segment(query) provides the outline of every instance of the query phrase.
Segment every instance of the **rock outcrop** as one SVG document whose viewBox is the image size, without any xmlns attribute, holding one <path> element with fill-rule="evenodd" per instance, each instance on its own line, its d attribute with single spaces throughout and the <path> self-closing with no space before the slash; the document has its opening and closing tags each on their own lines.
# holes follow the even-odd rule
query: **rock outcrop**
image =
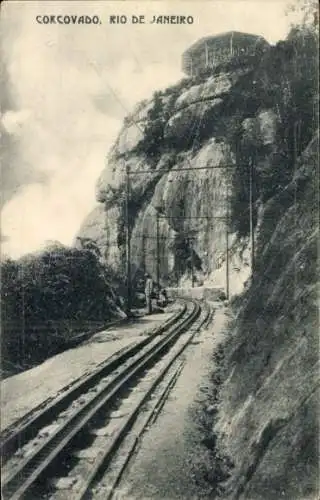
<svg viewBox="0 0 320 500">
<path fill-rule="evenodd" d="M 236 152 L 231 138 L 224 133 L 229 121 L 232 128 L 233 118 L 227 115 L 221 119 L 225 105 L 233 91 L 245 79 L 251 86 L 250 67 L 223 72 L 196 80 L 185 80 L 162 94 L 156 94 L 153 101 L 140 104 L 130 117 L 126 118 L 122 131 L 109 154 L 108 163 L 97 184 L 97 199 L 100 203 L 83 224 L 79 235 L 96 239 L 108 264 L 116 269 L 123 268 L 125 257 L 125 222 L 126 168 L 130 168 L 130 211 L 132 260 L 134 270 L 143 269 L 156 276 L 157 239 L 156 230 L 157 209 L 159 212 L 159 225 L 160 275 L 162 283 L 175 285 L 186 281 L 190 283 L 192 260 L 197 284 L 212 283 L 225 287 L 225 273 L 222 269 L 226 254 L 226 237 L 228 228 L 230 245 L 237 240 L 227 219 L 230 212 L 230 203 L 228 196 L 232 188 L 232 169 L 236 163 Z M 231 273 L 238 274 L 240 268 L 244 271 L 242 281 L 250 274 L 250 263 L 246 240 L 237 241 L 237 246 L 230 250 Z M 264 109 L 252 118 L 259 122 L 274 114 L 272 110 Z M 261 132 L 267 142 L 274 131 L 270 131 L 271 117 L 267 129 Z M 243 127 L 247 128 L 247 119 L 243 113 Z M 207 130 L 213 126 L 217 132 Z M 139 175 L 139 171 L 148 172 Z"/>
<path fill-rule="evenodd" d="M 279 186 L 283 185 L 290 174 L 292 159 L 288 151 L 292 146 L 292 131 L 284 140 L 281 136 L 285 121 L 294 119 L 288 112 L 292 90 L 289 84 L 293 63 L 283 62 L 293 60 L 297 43 L 292 41 L 287 45 L 283 42 L 265 51 L 263 57 L 245 56 L 219 66 L 196 77 L 183 80 L 176 85 L 154 95 L 153 100 L 141 102 L 125 121 L 118 138 L 109 154 L 107 165 L 97 184 L 97 199 L 100 204 L 83 224 L 79 235 L 97 240 L 106 263 L 117 271 L 125 269 L 126 213 L 126 169 L 130 170 L 130 184 L 129 201 L 133 278 L 137 270 L 148 271 L 155 279 L 157 266 L 157 210 L 159 215 L 159 241 L 160 281 L 166 285 L 190 284 L 193 273 L 195 284 L 208 284 L 226 287 L 226 254 L 228 234 L 231 294 L 239 292 L 250 273 L 250 250 L 248 239 L 250 222 L 258 231 L 261 203 Z M 281 78 L 280 67 L 288 65 L 287 77 Z M 252 191 L 250 195 L 250 168 L 253 163 Z M 278 170 L 279 180 L 270 180 Z M 251 216 L 249 211 L 250 196 L 253 202 Z"/>
<path fill-rule="evenodd" d="M 159 215 L 160 278 L 162 283 L 190 286 L 193 268 L 197 284 L 226 285 L 227 235 L 230 272 L 231 295 L 246 290 L 234 300 L 236 321 L 223 352 L 220 373 L 214 375 L 219 389 L 215 388 L 211 443 L 215 450 L 213 488 L 221 498 L 249 500 L 305 500 L 319 497 L 318 464 L 318 352 L 316 291 L 317 229 L 317 197 L 316 172 L 318 145 L 315 135 L 318 122 L 317 71 L 316 60 L 318 41 L 310 29 L 293 29 L 286 41 L 269 48 L 261 58 L 245 58 L 222 65 L 194 78 L 184 80 L 140 105 L 125 121 L 123 128 L 109 155 L 108 164 L 97 185 L 97 198 L 103 209 L 97 209 L 82 226 L 81 234 L 96 239 L 109 266 L 125 269 L 125 226 L 126 168 L 130 169 L 129 203 L 133 273 L 140 269 L 146 270 L 155 277 L 157 264 L 157 211 Z M 94 236 L 102 230 L 103 236 Z"/>
<path fill-rule="evenodd" d="M 281 498 L 289 500 L 316 499 L 319 493 L 318 460 L 319 446 L 319 354 L 317 288 L 317 211 L 317 187 L 315 182 L 318 158 L 318 141 L 315 137 L 302 157 L 293 180 L 279 196 L 272 198 L 264 208 L 261 224 L 263 231 L 263 250 L 258 257 L 256 276 L 241 302 L 232 333 L 224 352 L 223 368 L 219 376 L 224 382 L 219 394 L 218 417 L 213 429 L 216 439 L 216 454 L 226 456 L 232 463 L 230 479 L 224 484 L 223 498 L 268 500 Z"/>
</svg>

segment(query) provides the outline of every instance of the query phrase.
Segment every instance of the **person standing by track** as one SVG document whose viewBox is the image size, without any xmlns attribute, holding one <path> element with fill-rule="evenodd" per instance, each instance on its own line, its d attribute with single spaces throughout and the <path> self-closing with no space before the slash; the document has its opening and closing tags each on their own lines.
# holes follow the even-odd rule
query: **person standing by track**
<svg viewBox="0 0 320 500">
<path fill-rule="evenodd" d="M 147 272 L 145 275 L 145 294 L 147 306 L 147 313 L 150 314 L 152 313 L 152 303 L 153 285 L 153 281 L 151 277 Z"/>
</svg>

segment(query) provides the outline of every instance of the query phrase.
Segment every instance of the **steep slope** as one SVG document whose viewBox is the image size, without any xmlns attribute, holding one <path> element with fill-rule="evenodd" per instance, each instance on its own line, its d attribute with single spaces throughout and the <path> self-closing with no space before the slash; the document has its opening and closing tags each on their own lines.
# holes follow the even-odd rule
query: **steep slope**
<svg viewBox="0 0 320 500">
<path fill-rule="evenodd" d="M 271 199 L 264 209 L 261 226 L 264 241 L 258 242 L 264 247 L 258 257 L 256 274 L 251 286 L 244 297 L 234 325 L 233 332 L 225 349 L 223 365 L 219 377 L 225 381 L 219 393 L 218 416 L 214 428 L 214 434 L 218 437 L 216 453 L 228 457 L 233 463 L 230 478 L 224 486 L 223 498 L 260 499 L 316 499 L 319 493 L 318 461 L 319 441 L 319 380 L 317 282 L 317 237 L 318 219 L 317 192 L 318 141 L 316 137 L 312 142 L 303 156 L 293 180 L 280 195 Z"/>
</svg>

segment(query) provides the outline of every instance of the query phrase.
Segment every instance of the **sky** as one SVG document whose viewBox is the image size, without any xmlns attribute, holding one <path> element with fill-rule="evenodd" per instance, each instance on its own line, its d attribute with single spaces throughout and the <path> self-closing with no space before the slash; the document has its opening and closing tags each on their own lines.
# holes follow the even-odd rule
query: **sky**
<svg viewBox="0 0 320 500">
<path fill-rule="evenodd" d="M 181 70 L 181 53 L 200 37 L 230 30 L 244 31 L 261 35 L 271 43 L 284 39 L 290 28 L 290 19 L 286 14 L 287 2 L 279 0 L 233 1 L 109 1 L 22 1 L 13 0 L 2 3 L 0 20 L 1 66 L 1 112 L 0 119 L 2 178 L 1 211 L 2 253 L 14 258 L 39 249 L 49 240 L 57 240 L 66 245 L 71 244 L 83 220 L 95 205 L 95 185 L 98 177 L 106 165 L 106 156 L 121 127 L 123 119 L 138 101 L 151 97 L 154 91 L 169 86 L 183 77 Z M 66 25 L 36 23 L 36 15 L 97 15 L 102 24 Z M 188 25 L 131 24 L 131 15 L 144 15 L 148 22 L 154 15 L 180 15 L 193 16 L 194 22 Z M 109 15 L 127 15 L 127 24 L 109 24 Z"/>
</svg>

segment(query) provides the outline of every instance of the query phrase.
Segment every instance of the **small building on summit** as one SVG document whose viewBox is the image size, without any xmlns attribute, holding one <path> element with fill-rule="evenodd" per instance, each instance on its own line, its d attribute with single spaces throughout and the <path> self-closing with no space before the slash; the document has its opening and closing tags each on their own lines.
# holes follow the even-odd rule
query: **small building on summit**
<svg viewBox="0 0 320 500">
<path fill-rule="evenodd" d="M 253 55 L 265 52 L 270 46 L 268 42 L 261 36 L 234 31 L 230 31 L 216 36 L 209 36 L 202 38 L 196 42 L 183 53 L 182 58 L 182 70 L 189 76 L 195 76 L 200 72 L 208 68 L 213 68 L 222 63 L 233 61 L 244 55 Z"/>
</svg>

